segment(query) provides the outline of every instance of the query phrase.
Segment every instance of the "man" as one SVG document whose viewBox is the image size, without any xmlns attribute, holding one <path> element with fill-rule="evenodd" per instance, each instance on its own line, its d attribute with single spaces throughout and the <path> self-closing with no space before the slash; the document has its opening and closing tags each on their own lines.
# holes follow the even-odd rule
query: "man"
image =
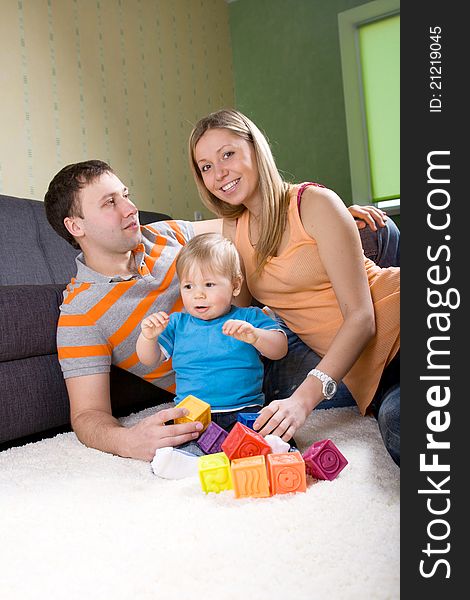
<svg viewBox="0 0 470 600">
<path fill-rule="evenodd" d="M 57 339 L 59 358 L 68 390 L 72 427 L 80 441 L 90 447 L 121 456 L 151 461 L 157 448 L 181 445 L 197 438 L 202 428 L 200 423 L 164 424 L 184 415 L 185 410 L 177 407 L 163 410 L 129 427 L 124 427 L 112 415 L 110 393 L 110 365 L 114 364 L 170 391 L 174 389 L 173 373 L 168 362 L 154 371 L 138 362 L 135 350 L 135 343 L 140 330 L 140 323 L 146 315 L 161 310 L 169 313 L 182 308 L 175 270 L 175 259 L 181 247 L 195 235 L 207 232 L 222 232 L 222 220 L 218 219 L 197 222 L 173 221 L 140 226 L 137 208 L 130 198 L 128 190 L 108 164 L 96 159 L 66 166 L 52 179 L 44 200 L 47 218 L 56 232 L 82 252 L 77 258 L 77 275 L 66 288 L 58 324 Z M 304 370 L 312 368 L 319 359 L 296 338 L 296 345 L 303 354 L 301 361 L 295 361 L 295 369 L 301 378 Z M 374 221 L 384 226 L 383 216 L 375 209 L 350 207 L 351 212 L 376 228 Z M 276 383 L 276 376 L 270 364 L 270 383 L 278 395 L 285 389 Z M 293 379 L 291 354 L 286 372 L 290 374 L 285 383 L 291 388 Z M 248 301 L 249 295 L 245 291 L 244 302 Z M 344 387 L 343 396 L 350 399 Z"/>
</svg>

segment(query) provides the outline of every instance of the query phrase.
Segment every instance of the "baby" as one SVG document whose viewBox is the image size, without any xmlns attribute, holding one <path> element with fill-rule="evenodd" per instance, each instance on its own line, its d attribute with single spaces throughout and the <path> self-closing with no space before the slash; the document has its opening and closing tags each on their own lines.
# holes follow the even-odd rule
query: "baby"
<svg viewBox="0 0 470 600">
<path fill-rule="evenodd" d="M 239 412 L 258 412 L 264 404 L 264 395 L 262 391 L 264 369 L 260 356 L 280 360 L 287 352 L 287 338 L 277 323 L 259 308 L 233 306 L 232 301 L 240 294 L 243 279 L 238 252 L 232 243 L 219 234 L 209 233 L 196 236 L 182 248 L 177 258 L 176 265 L 185 312 L 174 312 L 169 316 L 163 311 L 152 314 L 143 320 L 136 348 L 139 359 L 143 364 L 155 367 L 171 357 L 176 377 L 176 404 L 188 395 L 197 396 L 211 405 L 212 420 L 228 431 L 234 426 Z M 171 449 L 165 448 L 163 453 L 157 450 L 152 466 L 159 462 L 157 455 L 174 455 L 170 461 L 184 461 Z M 195 443 L 184 445 L 184 450 L 197 455 L 203 454 Z"/>
</svg>

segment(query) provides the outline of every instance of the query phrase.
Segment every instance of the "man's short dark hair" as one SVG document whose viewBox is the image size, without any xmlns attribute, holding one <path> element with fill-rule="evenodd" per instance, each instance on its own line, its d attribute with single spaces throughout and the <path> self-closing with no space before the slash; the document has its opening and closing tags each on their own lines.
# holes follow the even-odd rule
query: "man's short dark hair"
<svg viewBox="0 0 470 600">
<path fill-rule="evenodd" d="M 87 185 L 106 173 L 113 173 L 112 168 L 105 162 L 98 160 L 91 160 L 67 165 L 56 174 L 50 183 L 44 199 L 45 210 L 48 221 L 55 231 L 75 248 L 79 248 L 79 245 L 64 225 L 64 218 L 69 217 L 83 217 L 79 197 L 80 190 Z"/>
</svg>

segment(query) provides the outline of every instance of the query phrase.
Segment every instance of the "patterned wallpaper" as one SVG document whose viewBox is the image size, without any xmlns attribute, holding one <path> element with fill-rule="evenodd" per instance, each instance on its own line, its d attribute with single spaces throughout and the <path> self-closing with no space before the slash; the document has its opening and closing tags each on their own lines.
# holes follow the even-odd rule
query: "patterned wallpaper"
<svg viewBox="0 0 470 600">
<path fill-rule="evenodd" d="M 201 205 L 188 168 L 186 144 L 193 123 L 208 112 L 234 103 L 234 97 L 228 7 L 225 0 L 1 0 L 0 34 L 2 41 L 0 56 L 0 193 L 41 200 L 53 175 L 64 165 L 96 157 L 109 162 L 130 190 L 139 208 L 165 212 L 178 217 L 193 220 L 195 210 L 211 216 Z"/>
</svg>

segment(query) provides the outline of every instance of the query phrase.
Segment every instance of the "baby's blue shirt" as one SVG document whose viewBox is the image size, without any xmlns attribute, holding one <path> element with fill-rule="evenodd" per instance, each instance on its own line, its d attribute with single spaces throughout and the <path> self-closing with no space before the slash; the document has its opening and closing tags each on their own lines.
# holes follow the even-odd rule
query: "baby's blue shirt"
<svg viewBox="0 0 470 600">
<path fill-rule="evenodd" d="M 172 357 L 172 362 L 176 377 L 176 395 L 175 402 L 178 403 L 188 395 L 193 395 L 210 404 L 213 411 L 236 410 L 247 406 L 264 404 L 264 395 L 262 391 L 264 368 L 258 350 L 252 345 L 235 339 L 222 333 L 222 326 L 228 319 L 239 319 L 251 323 L 254 327 L 269 330 L 280 330 L 279 325 L 258 308 L 250 307 L 241 308 L 233 306 L 229 313 L 221 317 L 206 321 L 192 316 L 185 312 L 172 313 L 167 327 L 159 337 L 159 343 L 167 357 Z"/>
</svg>

